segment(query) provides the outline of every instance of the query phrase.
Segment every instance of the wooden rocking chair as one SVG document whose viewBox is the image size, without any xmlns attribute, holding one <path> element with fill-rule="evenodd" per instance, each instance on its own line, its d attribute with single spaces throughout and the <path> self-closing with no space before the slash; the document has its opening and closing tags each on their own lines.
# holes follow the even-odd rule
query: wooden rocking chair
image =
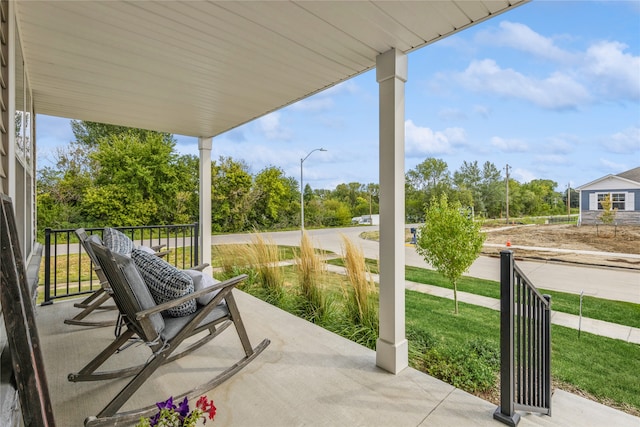
<svg viewBox="0 0 640 427">
<path fill-rule="evenodd" d="M 69 381 L 88 381 L 136 375 L 97 416 L 88 417 L 85 421 L 85 426 L 122 425 L 135 422 L 144 416 L 149 416 L 157 410 L 156 404 L 136 410 L 118 413 L 118 411 L 127 401 L 161 365 L 186 355 L 210 341 L 233 323 L 240 339 L 245 356 L 209 381 L 173 399 L 194 398 L 214 388 L 242 369 L 271 343 L 267 338 L 255 347 L 251 346 L 232 292 L 233 288 L 248 276 L 241 275 L 183 297 L 162 304 L 156 305 L 146 285 L 132 259 L 112 252 L 107 248 L 92 241 L 90 246 L 111 288 L 113 298 L 124 319 L 126 330 L 111 344 L 76 374 L 69 374 Z M 152 355 L 144 365 L 115 371 L 95 372 L 122 345 L 136 334 L 150 347 Z M 198 307 L 195 313 L 185 317 L 174 318 L 162 315 L 163 311 L 214 291 L 220 291 L 207 305 Z M 210 332 L 178 353 L 174 353 L 185 339 L 205 331 Z"/>
<path fill-rule="evenodd" d="M 111 291 L 107 280 L 97 262 L 88 241 L 93 240 L 97 243 L 102 243 L 101 239 L 95 234 L 89 235 L 84 228 L 74 230 L 83 247 L 89 256 L 95 272 L 100 283 L 100 288 L 79 303 L 75 303 L 74 306 L 83 310 L 72 318 L 63 320 L 65 324 L 80 326 L 98 327 L 111 326 L 116 326 L 116 336 L 119 336 L 120 324 L 120 320 L 93 321 L 84 319 L 90 314 L 96 310 L 114 310 L 118 307 L 104 304 L 111 299 Z M 157 245 L 150 248 L 155 251 L 156 256 L 163 257 L 169 253 L 169 251 L 159 251 L 166 245 Z M 200 264 L 190 269 L 201 271 L 209 265 L 207 264 Z"/>
</svg>

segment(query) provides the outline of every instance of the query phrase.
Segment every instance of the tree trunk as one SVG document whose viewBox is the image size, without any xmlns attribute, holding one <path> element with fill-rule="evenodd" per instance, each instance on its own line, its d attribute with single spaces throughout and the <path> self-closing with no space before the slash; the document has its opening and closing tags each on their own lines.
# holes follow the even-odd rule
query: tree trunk
<svg viewBox="0 0 640 427">
<path fill-rule="evenodd" d="M 455 279 L 453 282 L 454 300 L 455 305 L 454 314 L 457 315 L 458 313 L 458 308 L 457 289 L 457 282 Z"/>
</svg>

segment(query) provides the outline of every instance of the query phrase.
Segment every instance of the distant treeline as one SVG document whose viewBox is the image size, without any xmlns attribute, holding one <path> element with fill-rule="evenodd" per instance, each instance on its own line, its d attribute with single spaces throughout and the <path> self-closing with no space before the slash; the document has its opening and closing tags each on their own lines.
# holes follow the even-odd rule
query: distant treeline
<svg viewBox="0 0 640 427">
<path fill-rule="evenodd" d="M 56 149 L 54 167 L 44 167 L 38 171 L 37 188 L 38 228 L 59 228 L 180 224 L 198 222 L 199 159 L 193 155 L 179 155 L 175 149 L 176 142 L 172 134 L 80 121 L 72 121 L 72 129 L 76 139 L 67 146 Z M 300 223 L 300 196 L 299 183 L 294 177 L 287 177 L 282 169 L 272 166 L 251 175 L 249 164 L 222 156 L 211 164 L 212 184 L 212 231 L 217 232 L 231 232 L 299 227 Z M 406 174 L 406 214 L 408 222 L 420 221 L 431 198 L 445 192 L 451 200 L 460 200 L 464 206 L 473 206 L 476 216 L 499 217 L 505 214 L 506 184 L 497 167 L 488 161 L 480 168 L 476 162 L 465 163 L 452 176 L 442 159 L 428 158 Z M 379 213 L 379 184 L 352 183 L 338 185 L 335 189 L 313 189 L 307 184 L 304 189 L 305 226 L 347 226 L 353 217 Z M 556 192 L 557 183 L 550 180 L 535 180 L 525 184 L 509 179 L 509 212 L 511 216 L 566 214 L 566 192 Z M 577 193 L 571 192 L 571 205 L 577 207 Z"/>
</svg>

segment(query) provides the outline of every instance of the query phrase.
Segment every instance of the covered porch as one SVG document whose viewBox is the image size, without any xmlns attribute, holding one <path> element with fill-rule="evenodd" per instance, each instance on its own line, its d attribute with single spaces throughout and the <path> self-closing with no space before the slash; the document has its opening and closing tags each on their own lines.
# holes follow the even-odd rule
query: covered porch
<svg viewBox="0 0 640 427">
<path fill-rule="evenodd" d="M 289 314 L 240 291 L 235 291 L 252 342 L 256 343 L 264 337 L 271 338 L 271 345 L 241 372 L 206 395 L 215 401 L 218 411 L 212 425 L 237 426 L 495 426 L 503 425 L 493 419 L 495 405 L 411 368 L 393 375 L 375 366 L 375 352 Z M 83 328 L 63 324 L 63 319 L 78 310 L 68 301 L 37 308 L 37 322 L 41 335 L 47 375 L 56 423 L 61 426 L 80 426 L 87 416 L 96 414 L 122 387 L 125 380 L 112 380 L 88 383 L 70 383 L 66 374 L 77 370 L 113 339 L 113 330 L 109 328 Z M 163 367 L 130 400 L 124 409 L 132 409 L 164 400 L 214 376 L 218 370 L 237 359 L 242 351 L 237 335 L 229 330 L 193 354 Z M 521 426 L 568 426 L 632 425 L 637 419 L 627 414 L 557 389 L 553 396 L 553 417 L 522 413 Z M 112 367 L 144 360 L 150 355 L 146 346 L 134 346 L 113 357 Z"/>
<path fill-rule="evenodd" d="M 370 124 L 379 129 L 380 245 L 380 322 L 375 365 L 397 374 L 408 366 L 408 349 L 404 321 L 404 268 L 405 172 L 404 109 L 409 53 L 527 2 L 525 0 L 408 2 L 178 2 L 100 2 L 1 2 L 7 35 L 8 81 L 21 83 L 8 93 L 10 117 L 24 110 L 29 118 L 35 113 L 199 137 L 199 210 L 201 262 L 211 263 L 211 157 L 211 152 L 216 136 L 375 68 L 379 91 L 379 122 Z M 20 194 L 25 177 L 17 172 L 15 139 L 19 139 L 22 131 L 8 127 L 6 146 L 4 193 L 20 201 L 16 218 L 32 218 L 19 225 L 22 247 L 31 248 L 35 239 L 33 178 L 35 170 L 31 170 L 30 195 Z M 32 120 L 21 120 L 29 135 L 37 133 Z M 37 140 L 30 150 L 36 152 Z"/>
<path fill-rule="evenodd" d="M 489 424 L 494 406 L 409 369 L 404 319 L 404 86 L 408 76 L 408 53 L 525 3 L 526 0 L 414 2 L 231 2 L 207 1 L 125 2 L 1 1 L 3 124 L 0 157 L 0 191 L 15 201 L 18 231 L 27 264 L 36 252 L 35 158 L 37 137 L 35 113 L 199 137 L 200 172 L 199 207 L 201 262 L 211 262 L 211 149 L 216 136 L 374 68 L 379 86 L 379 123 L 370 124 L 379 129 L 380 209 L 380 339 L 375 353 L 307 324 L 302 325 L 275 309 L 246 298 L 247 327 L 253 336 L 267 336 L 273 341 L 269 352 L 213 393 L 224 424 L 241 425 L 375 425 L 450 424 L 448 414 L 458 413 L 460 424 L 478 423 L 470 414 L 483 414 Z M 69 384 L 65 376 L 110 338 L 111 331 L 92 329 L 72 331 L 61 322 L 66 316 L 63 303 L 39 308 L 39 332 L 58 426 L 80 425 L 84 417 L 95 413 L 116 390 L 109 384 Z M 193 360 L 174 363 L 156 385 L 152 381 L 136 394 L 144 401 L 166 399 L 182 381 L 201 382 L 197 363 L 217 363 L 202 350 Z M 122 354 L 127 357 L 147 357 L 130 350 Z M 214 352 L 227 350 L 218 338 Z M 19 126 L 9 126 L 17 116 Z M 469 399 L 469 407 L 458 400 Z M 0 342 L 6 348 L 6 336 Z"/>
</svg>

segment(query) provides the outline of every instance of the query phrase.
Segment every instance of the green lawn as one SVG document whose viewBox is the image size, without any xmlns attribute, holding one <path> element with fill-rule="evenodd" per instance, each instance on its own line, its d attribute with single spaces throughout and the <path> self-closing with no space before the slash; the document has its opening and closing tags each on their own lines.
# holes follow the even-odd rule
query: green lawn
<svg viewBox="0 0 640 427">
<path fill-rule="evenodd" d="M 589 296 L 583 296 L 583 304 L 582 313 L 584 317 L 640 328 L 640 304 L 602 299 Z M 457 282 L 459 291 L 500 299 L 499 282 L 464 276 Z M 409 281 L 452 289 L 452 285 L 441 275 L 436 271 L 417 267 L 407 266 L 405 270 L 405 278 Z M 540 293 L 552 295 L 552 310 L 572 314 L 578 315 L 580 308 L 580 295 L 540 289 Z M 371 272 L 377 272 L 377 264 L 375 260 L 367 260 Z M 342 259 L 335 259 L 327 262 L 337 265 L 342 265 Z"/>
<path fill-rule="evenodd" d="M 552 377 L 561 383 L 565 383 L 584 391 L 603 401 L 614 404 L 619 407 L 631 406 L 640 411 L 640 382 L 637 377 L 640 370 L 640 346 L 582 332 L 580 339 L 576 330 L 559 326 L 553 324 L 552 329 Z M 414 356 L 416 347 L 437 348 L 442 353 L 451 352 L 450 348 L 464 350 L 464 345 L 469 342 L 480 343 L 498 353 L 499 347 L 499 312 L 485 308 L 461 303 L 462 314 L 456 316 L 452 314 L 451 302 L 445 299 L 423 294 L 413 291 L 406 291 L 407 334 Z M 493 374 L 498 375 L 498 369 Z M 427 345 L 422 345 L 425 340 Z"/>
</svg>

